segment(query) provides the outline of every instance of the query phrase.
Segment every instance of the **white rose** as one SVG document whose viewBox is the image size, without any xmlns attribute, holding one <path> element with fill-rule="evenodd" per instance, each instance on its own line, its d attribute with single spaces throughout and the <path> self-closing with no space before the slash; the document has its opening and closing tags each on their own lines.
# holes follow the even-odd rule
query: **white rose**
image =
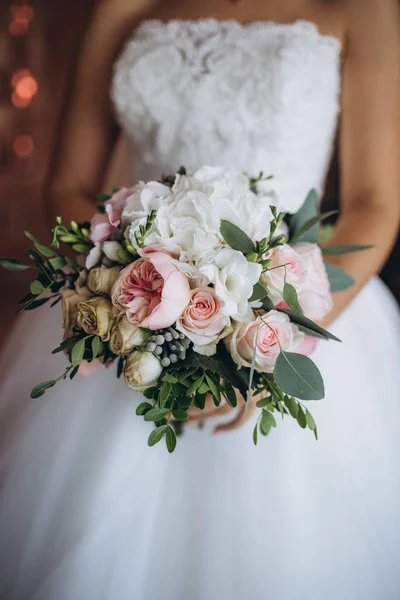
<svg viewBox="0 0 400 600">
<path fill-rule="evenodd" d="M 220 220 L 213 209 L 208 198 L 204 193 L 192 189 L 180 195 L 168 205 L 161 206 L 158 211 L 152 231 L 146 238 L 146 245 L 153 245 L 160 246 L 165 250 L 178 257 L 180 261 L 195 262 L 205 251 L 221 247 L 222 241 L 220 234 Z M 132 233 L 130 239 L 133 244 Z"/>
<path fill-rule="evenodd" d="M 148 331 L 130 324 L 125 316 L 124 318 L 119 320 L 112 328 L 109 343 L 110 348 L 113 353 L 119 355 L 129 354 L 133 349 L 144 345 L 149 336 Z"/>
<path fill-rule="evenodd" d="M 142 182 L 137 185 L 132 195 L 127 200 L 126 205 L 122 214 L 122 223 L 124 227 L 142 218 L 146 219 L 149 214 L 154 210 L 158 210 L 163 204 L 169 204 L 171 197 L 171 188 L 168 186 L 157 181 L 151 181 L 147 183 Z"/>
<path fill-rule="evenodd" d="M 207 277 L 210 282 L 214 285 L 216 294 L 223 304 L 220 312 L 237 320 L 243 320 L 248 314 L 249 307 L 248 300 L 252 296 L 254 284 L 259 280 L 262 270 L 261 265 L 249 262 L 241 252 L 228 248 L 223 248 L 217 252 L 211 264 L 204 264 L 199 267 L 200 272 Z"/>
<path fill-rule="evenodd" d="M 125 364 L 124 373 L 124 377 L 125 381 L 130 388 L 135 391 L 142 392 L 151 387 L 156 386 L 163 369 L 160 361 L 155 355 L 150 352 L 142 352 L 137 350 L 128 356 Z"/>
<path fill-rule="evenodd" d="M 122 263 L 120 264 L 125 264 L 123 260 L 122 261 L 118 255 L 118 251 L 123 250 L 122 244 L 116 241 L 107 241 L 102 243 L 102 250 L 104 254 L 107 258 L 113 262 Z"/>
</svg>

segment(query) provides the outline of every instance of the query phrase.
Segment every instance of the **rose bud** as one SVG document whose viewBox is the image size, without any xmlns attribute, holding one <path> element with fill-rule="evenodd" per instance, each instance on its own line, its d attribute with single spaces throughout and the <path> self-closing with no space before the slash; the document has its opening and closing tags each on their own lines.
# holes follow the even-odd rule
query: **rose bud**
<svg viewBox="0 0 400 600">
<path fill-rule="evenodd" d="M 128 356 L 125 364 L 124 375 L 125 381 L 130 388 L 135 391 L 142 392 L 151 387 L 156 386 L 163 369 L 160 361 L 155 355 L 150 352 L 142 352 L 137 350 Z"/>
<path fill-rule="evenodd" d="M 111 301 L 103 297 L 95 297 L 78 304 L 78 323 L 87 334 L 100 336 L 103 341 L 108 341 L 110 337 L 110 333 L 114 320 Z"/>
<path fill-rule="evenodd" d="M 117 321 L 112 328 L 109 343 L 110 348 L 113 353 L 117 355 L 122 355 L 129 354 L 133 349 L 144 345 L 147 340 L 149 333 L 144 329 L 130 324 L 126 317 Z"/>
<path fill-rule="evenodd" d="M 73 335 L 73 328 L 77 325 L 78 313 L 78 304 L 88 299 L 87 295 L 79 293 L 75 290 L 71 289 L 65 289 L 61 291 L 63 319 L 64 335 L 65 340 Z"/>
<path fill-rule="evenodd" d="M 87 286 L 93 293 L 98 294 L 106 294 L 111 297 L 111 291 L 114 284 L 117 280 L 119 276 L 121 268 L 117 266 L 109 268 L 102 265 L 101 266 L 93 269 L 89 272 L 87 280 Z"/>
</svg>

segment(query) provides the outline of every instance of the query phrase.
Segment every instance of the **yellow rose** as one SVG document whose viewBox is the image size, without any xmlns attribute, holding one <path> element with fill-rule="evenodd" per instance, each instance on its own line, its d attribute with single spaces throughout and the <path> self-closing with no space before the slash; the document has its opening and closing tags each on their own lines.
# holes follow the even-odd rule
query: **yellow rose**
<svg viewBox="0 0 400 600">
<path fill-rule="evenodd" d="M 114 284 L 118 278 L 122 267 L 116 266 L 108 268 L 101 264 L 101 266 L 93 269 L 89 273 L 87 279 L 87 286 L 93 293 L 98 294 L 106 294 L 111 297 L 111 291 Z"/>
<path fill-rule="evenodd" d="M 112 328 L 109 343 L 110 348 L 113 353 L 117 355 L 123 355 L 128 354 L 135 348 L 142 346 L 146 341 L 149 334 L 144 329 L 130 324 L 126 318 L 124 318 L 117 321 Z"/>
<path fill-rule="evenodd" d="M 110 337 L 110 333 L 114 320 L 111 301 L 103 297 L 95 297 L 78 303 L 78 323 L 87 334 L 100 336 L 103 341 L 108 341 Z"/>
<path fill-rule="evenodd" d="M 63 319 L 64 335 L 64 339 L 67 339 L 73 335 L 73 328 L 77 325 L 78 311 L 78 304 L 88 299 L 87 295 L 80 293 L 72 289 L 65 289 L 61 291 Z"/>
</svg>

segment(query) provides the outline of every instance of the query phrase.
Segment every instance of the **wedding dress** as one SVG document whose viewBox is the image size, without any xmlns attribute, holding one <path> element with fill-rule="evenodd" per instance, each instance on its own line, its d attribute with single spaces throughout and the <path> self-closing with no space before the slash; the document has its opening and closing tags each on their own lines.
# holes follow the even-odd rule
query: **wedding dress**
<svg viewBox="0 0 400 600">
<path fill-rule="evenodd" d="M 44 308 L 21 316 L 3 353 L 1 365 L 2 474 L 0 598 L 4 600 L 394 600 L 400 598 L 399 349 L 400 320 L 393 298 L 376 277 L 367 285 L 331 329 L 344 343 L 320 342 L 314 357 L 326 381 L 326 399 L 310 406 L 318 424 L 320 441 L 287 418 L 255 448 L 252 441 L 253 421 L 228 434 L 212 435 L 213 422 L 202 429 L 188 428 L 172 456 L 162 443 L 150 449 L 146 441 L 152 426 L 134 414 L 140 398 L 105 368 L 91 378 L 62 382 L 37 401 L 28 399 L 31 386 L 64 371 L 65 357 L 50 354 L 61 338 L 61 310 Z M 268 184 L 288 211 L 297 210 L 310 188 L 323 189 L 338 121 L 341 79 L 340 42 L 319 32 L 314 24 L 302 21 L 289 25 L 261 22 L 244 26 L 232 21 L 201 20 L 168 22 L 146 21 L 134 32 L 116 64 L 112 90 L 116 113 L 132 146 L 134 180 L 154 178 L 183 166 L 232 165 L 253 174 L 273 174 Z"/>
</svg>

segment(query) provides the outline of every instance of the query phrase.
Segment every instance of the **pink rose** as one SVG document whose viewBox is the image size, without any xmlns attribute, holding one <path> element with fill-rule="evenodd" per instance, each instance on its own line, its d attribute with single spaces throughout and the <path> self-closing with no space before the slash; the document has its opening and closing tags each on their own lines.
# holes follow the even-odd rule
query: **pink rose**
<svg viewBox="0 0 400 600">
<path fill-rule="evenodd" d="M 128 198 L 132 193 L 132 191 L 126 188 L 122 188 L 112 196 L 105 204 L 105 214 L 97 213 L 95 214 L 91 221 L 90 238 L 93 243 L 101 243 L 109 239 L 116 228 L 120 225 L 122 213 Z"/>
<path fill-rule="evenodd" d="M 227 342 L 228 348 L 234 361 L 239 367 L 243 366 L 250 367 L 253 359 L 254 348 L 256 347 L 255 364 L 256 370 L 261 372 L 272 373 L 274 369 L 275 363 L 280 352 L 280 345 L 284 351 L 296 351 L 304 338 L 304 334 L 296 327 L 292 325 L 287 315 L 273 310 L 249 323 L 238 323 L 234 333 L 228 338 Z"/>
<path fill-rule="evenodd" d="M 94 374 L 100 367 L 102 363 L 99 359 L 96 359 L 90 362 L 89 362 L 85 360 L 81 362 L 81 363 L 78 370 L 78 374 L 83 377 L 88 377 Z"/>
<path fill-rule="evenodd" d="M 268 287 L 272 300 L 276 303 L 282 299 L 285 277 L 287 282 L 296 287 L 305 280 L 306 274 L 306 270 L 301 256 L 288 244 L 284 244 L 273 249 L 266 254 L 265 259 L 272 261 L 267 271 L 262 276 L 263 281 Z"/>
<path fill-rule="evenodd" d="M 126 314 L 127 320 L 133 325 L 153 330 L 162 329 L 172 325 L 182 314 L 190 299 L 190 288 L 187 278 L 177 268 L 174 264 L 173 258 L 166 252 L 154 251 L 148 247 L 145 252 L 139 251 L 145 255 L 122 270 L 112 290 L 112 301 L 116 315 Z"/>
<path fill-rule="evenodd" d="M 184 333 L 194 344 L 200 346 L 215 342 L 229 322 L 229 318 L 219 312 L 222 304 L 216 295 L 214 289 L 209 287 L 201 287 L 196 289 L 192 290 L 189 304 L 186 307 L 183 314 L 177 323 L 177 329 Z"/>
<path fill-rule="evenodd" d="M 300 304 L 306 317 L 317 321 L 321 320 L 332 310 L 333 304 L 332 295 L 330 290 L 330 286 L 325 267 L 321 250 L 317 244 L 307 243 L 297 243 L 293 248 L 302 260 L 306 270 L 306 277 L 304 282 L 297 289 Z"/>
</svg>

